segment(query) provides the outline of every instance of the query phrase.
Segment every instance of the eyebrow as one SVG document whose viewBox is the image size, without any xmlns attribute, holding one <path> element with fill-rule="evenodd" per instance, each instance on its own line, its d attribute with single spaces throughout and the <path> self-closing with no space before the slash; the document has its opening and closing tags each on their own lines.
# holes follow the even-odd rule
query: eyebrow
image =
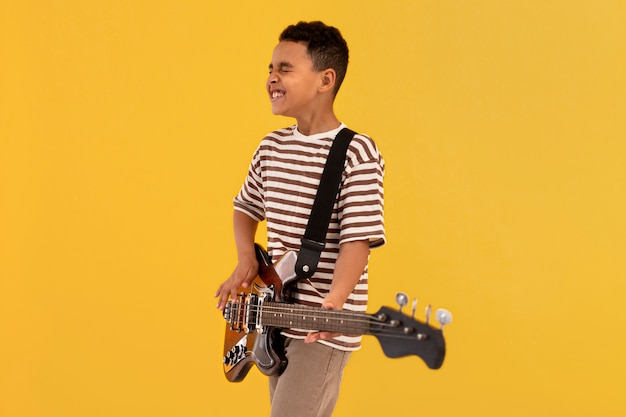
<svg viewBox="0 0 626 417">
<path fill-rule="evenodd" d="M 292 68 L 295 67 L 290 63 L 286 62 L 282 62 L 278 64 L 279 69 Z M 270 63 L 268 67 L 270 71 L 271 70 L 274 68 L 274 67 L 272 63 Z"/>
</svg>

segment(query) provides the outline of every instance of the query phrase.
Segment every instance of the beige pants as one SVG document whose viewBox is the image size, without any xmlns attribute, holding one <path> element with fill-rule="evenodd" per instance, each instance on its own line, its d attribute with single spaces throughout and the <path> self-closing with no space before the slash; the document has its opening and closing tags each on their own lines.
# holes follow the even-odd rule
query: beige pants
<svg viewBox="0 0 626 417">
<path fill-rule="evenodd" d="M 288 365 L 282 375 L 269 377 L 271 412 L 269 417 L 331 417 L 338 399 L 344 368 L 350 356 L 350 352 L 345 352 L 317 343 L 305 344 L 302 340 L 292 339 L 286 339 L 286 355 L 288 359 Z"/>
</svg>

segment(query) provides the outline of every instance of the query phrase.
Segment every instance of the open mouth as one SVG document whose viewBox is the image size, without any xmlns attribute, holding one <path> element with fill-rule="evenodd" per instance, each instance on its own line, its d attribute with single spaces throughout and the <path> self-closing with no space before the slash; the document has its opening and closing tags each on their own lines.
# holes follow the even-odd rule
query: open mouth
<svg viewBox="0 0 626 417">
<path fill-rule="evenodd" d="M 285 92 L 281 90 L 275 90 L 270 92 L 270 96 L 272 100 L 275 100 L 280 98 L 284 96 L 285 94 Z"/>
</svg>

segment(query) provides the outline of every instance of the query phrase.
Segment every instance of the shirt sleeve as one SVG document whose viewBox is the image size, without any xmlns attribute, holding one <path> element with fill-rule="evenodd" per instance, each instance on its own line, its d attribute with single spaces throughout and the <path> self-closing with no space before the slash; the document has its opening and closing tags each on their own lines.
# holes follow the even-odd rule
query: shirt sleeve
<svg viewBox="0 0 626 417">
<path fill-rule="evenodd" d="M 366 140 L 355 140 L 355 149 L 348 161 L 348 166 L 346 170 L 346 177 L 340 191 L 339 203 L 340 237 L 340 243 L 358 240 L 369 240 L 371 248 L 382 246 L 386 241 L 383 216 L 384 212 L 384 197 L 383 182 L 385 165 L 382 156 L 371 139 Z"/>
<path fill-rule="evenodd" d="M 265 220 L 265 201 L 263 189 L 261 170 L 261 166 L 260 149 L 258 148 L 255 152 L 249 167 L 247 175 L 239 192 L 233 201 L 235 210 L 245 213 L 250 217 L 259 222 Z"/>
</svg>

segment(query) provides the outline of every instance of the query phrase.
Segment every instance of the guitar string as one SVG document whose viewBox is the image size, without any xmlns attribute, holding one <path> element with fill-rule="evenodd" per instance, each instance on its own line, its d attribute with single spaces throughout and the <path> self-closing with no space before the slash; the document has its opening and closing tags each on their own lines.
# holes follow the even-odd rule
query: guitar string
<svg viewBox="0 0 626 417">
<path fill-rule="evenodd" d="M 397 327 L 389 326 L 378 329 L 374 329 L 370 328 L 369 331 L 361 331 L 362 328 L 354 328 L 345 330 L 343 329 L 337 329 L 337 332 L 348 334 L 361 334 L 378 336 L 382 336 L 388 338 L 414 340 L 418 334 L 423 333 L 417 331 L 409 333 L 403 333 L 399 331 Z M 307 329 L 300 329 L 306 331 L 321 331 L 321 330 Z M 233 330 L 239 331 L 243 331 L 243 328 L 234 328 Z M 284 326 L 275 326 L 275 327 L 282 328 Z M 255 331 L 252 328 L 249 332 Z M 266 325 L 269 327 L 273 327 L 270 325 Z M 284 328 L 289 328 L 286 325 Z M 324 331 L 330 331 L 328 330 L 323 330 Z M 395 329 L 395 331 L 391 330 Z"/>
<path fill-rule="evenodd" d="M 274 318 L 283 319 L 295 318 L 299 321 L 301 317 L 305 317 L 303 321 L 318 320 L 321 322 L 331 320 L 335 322 L 339 322 L 344 325 L 351 324 L 355 325 L 362 324 L 370 324 L 376 320 L 367 316 L 362 316 L 351 314 L 342 314 L 341 316 L 330 312 L 320 312 L 300 310 L 301 311 L 295 311 L 288 309 L 275 308 L 269 307 L 271 308 L 256 309 L 265 314 L 271 314 L 280 315 L 280 317 L 275 316 Z"/>
<path fill-rule="evenodd" d="M 382 320 L 374 316 L 371 316 L 365 313 L 345 311 L 346 310 L 323 310 L 312 307 L 300 306 L 295 308 L 291 307 L 286 307 L 274 305 L 268 305 L 267 303 L 262 306 L 254 306 L 243 309 L 247 312 L 262 312 L 287 314 L 298 317 L 304 314 L 308 317 L 319 318 L 324 318 L 328 316 L 334 319 L 341 319 L 345 321 L 360 322 L 366 323 L 367 322 L 378 321 L 382 324 L 384 324 Z"/>
<path fill-rule="evenodd" d="M 386 325 L 390 327 L 395 327 L 392 325 L 386 324 L 383 320 L 377 317 L 369 315 L 365 313 L 345 311 L 346 310 L 321 310 L 313 307 L 299 306 L 295 308 L 291 307 L 286 307 L 275 305 L 270 305 L 266 303 L 262 306 L 255 306 L 244 308 L 244 312 L 252 312 L 256 313 L 261 312 L 287 314 L 298 318 L 304 314 L 308 317 L 319 319 L 324 319 L 329 316 L 332 318 L 350 322 L 361 323 L 370 323 L 375 322 L 381 325 Z"/>
<path fill-rule="evenodd" d="M 392 333 L 389 331 L 399 329 L 399 326 L 390 324 L 383 322 L 380 318 L 363 313 L 355 312 L 347 312 L 343 310 L 330 310 L 320 311 L 313 307 L 303 306 L 299 306 L 295 308 L 286 306 L 279 306 L 278 303 L 271 304 L 266 303 L 262 306 L 248 306 L 240 312 L 248 312 L 257 313 L 261 312 L 269 314 L 286 314 L 288 317 L 280 317 L 278 321 L 284 322 L 288 320 L 290 316 L 297 318 L 308 312 L 306 317 L 312 320 L 319 319 L 323 321 L 330 315 L 335 320 L 339 319 L 344 321 L 343 328 L 348 327 L 349 322 L 354 325 L 347 330 L 351 329 L 355 330 L 364 328 L 362 326 L 373 325 L 377 327 L 368 327 L 370 333 L 375 334 L 383 334 L 388 333 L 384 336 L 400 338 L 413 338 L 415 334 L 400 334 L 396 331 Z M 239 311 L 241 305 L 237 302 Z"/>
<path fill-rule="evenodd" d="M 414 332 L 406 334 L 399 331 L 399 327 L 383 323 L 379 323 L 381 328 L 373 327 L 353 326 L 348 328 L 340 329 L 335 329 L 336 331 L 343 332 L 350 335 L 351 331 L 355 334 L 368 334 L 390 338 L 403 339 L 414 339 L 419 332 Z M 300 329 L 303 330 L 311 331 L 320 330 L 315 329 Z M 271 322 L 270 324 L 265 324 L 269 327 L 272 327 Z M 244 329 L 240 328 L 237 330 L 241 331 Z M 240 321 L 238 324 L 245 324 Z M 286 322 L 281 324 L 287 325 Z M 322 330 L 325 331 L 333 331 L 331 330 Z M 283 326 L 275 326 L 280 328 Z M 289 326 L 285 326 L 287 329 Z M 271 320 L 268 320 L 269 323 Z"/>
</svg>

